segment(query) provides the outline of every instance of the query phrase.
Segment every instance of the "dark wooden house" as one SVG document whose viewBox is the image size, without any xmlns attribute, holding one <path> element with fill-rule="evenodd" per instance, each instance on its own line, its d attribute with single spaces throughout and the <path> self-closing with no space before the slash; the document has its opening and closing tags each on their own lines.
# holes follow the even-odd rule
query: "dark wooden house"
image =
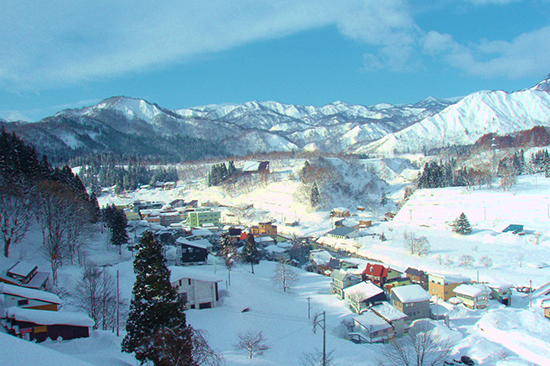
<svg viewBox="0 0 550 366">
<path fill-rule="evenodd" d="M 89 328 L 94 326 L 94 321 L 83 313 L 77 313 L 60 311 L 60 312 L 26 309 L 15 307 L 10 307 L 6 311 L 5 327 L 8 333 L 17 337 L 31 341 L 42 342 L 49 338 L 55 340 L 60 337 L 64 340 L 68 340 L 78 338 L 89 337 Z"/>
<path fill-rule="evenodd" d="M 194 237 L 181 237 L 176 240 L 178 259 L 179 264 L 187 265 L 188 264 L 206 264 L 210 248 L 213 246 L 208 240 L 200 238 Z"/>
</svg>

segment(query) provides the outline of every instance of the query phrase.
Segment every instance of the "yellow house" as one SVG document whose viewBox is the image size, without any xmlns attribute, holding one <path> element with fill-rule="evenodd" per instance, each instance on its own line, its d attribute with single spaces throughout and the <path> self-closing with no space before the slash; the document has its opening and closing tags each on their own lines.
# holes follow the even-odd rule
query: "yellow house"
<svg viewBox="0 0 550 366">
<path fill-rule="evenodd" d="M 429 286 L 429 294 L 432 296 L 436 296 L 446 301 L 455 296 L 454 289 L 462 284 L 471 282 L 470 278 L 459 275 L 437 274 L 428 274 Z"/>
</svg>

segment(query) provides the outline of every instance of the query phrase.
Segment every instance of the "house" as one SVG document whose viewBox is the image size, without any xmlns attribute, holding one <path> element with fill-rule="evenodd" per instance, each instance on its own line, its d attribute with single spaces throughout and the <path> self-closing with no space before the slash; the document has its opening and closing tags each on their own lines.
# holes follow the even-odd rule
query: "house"
<svg viewBox="0 0 550 366">
<path fill-rule="evenodd" d="M 348 217 L 350 216 L 350 212 L 347 208 L 339 207 L 337 208 L 333 208 L 335 209 L 331 210 L 330 215 L 332 217 Z"/>
<path fill-rule="evenodd" d="M 389 298 L 391 291 L 392 288 L 397 287 L 411 285 L 412 283 L 410 279 L 411 278 L 403 277 L 398 277 L 400 278 L 390 279 L 384 282 L 383 288 L 385 292 L 388 297 Z"/>
<path fill-rule="evenodd" d="M 246 161 L 242 169 L 243 174 L 265 173 L 269 173 L 269 166 L 270 162 L 268 161 Z"/>
<path fill-rule="evenodd" d="M 510 224 L 503 230 L 502 231 L 503 233 L 510 232 L 514 234 L 520 234 L 520 235 L 524 233 L 524 225 L 516 224 Z"/>
<path fill-rule="evenodd" d="M 324 274 L 326 271 L 331 272 L 334 270 L 339 268 L 340 264 L 339 260 L 335 258 L 328 252 L 324 250 L 311 250 L 310 253 L 310 258 L 312 266 L 313 271 L 317 273 Z"/>
<path fill-rule="evenodd" d="M 270 260 L 279 261 L 286 261 L 290 259 L 289 250 L 291 248 L 285 247 L 283 247 L 276 244 L 273 244 L 266 246 L 264 250 L 265 254 Z"/>
<path fill-rule="evenodd" d="M 0 281 L 9 284 L 41 290 L 48 290 L 50 287 L 49 276 L 49 272 L 42 272 L 38 271 L 38 266 L 24 262 L 18 261 L 16 264 L 9 268 L 5 276 L 0 276 Z"/>
<path fill-rule="evenodd" d="M 544 310 L 544 316 L 549 319 L 550 319 L 550 301 L 543 301 L 541 305 L 541 306 Z"/>
<path fill-rule="evenodd" d="M 328 237 L 333 237 L 339 239 L 346 239 L 355 238 L 359 236 L 359 232 L 354 228 L 342 226 L 340 226 L 326 233 Z"/>
<path fill-rule="evenodd" d="M 469 283 L 471 282 L 470 278 L 459 275 L 437 274 L 428 274 L 429 286 L 429 294 L 432 296 L 436 296 L 446 301 L 455 296 L 453 290 L 460 285 L 464 283 Z"/>
<path fill-rule="evenodd" d="M 212 245 L 208 240 L 195 237 L 191 236 L 192 237 L 181 237 L 176 240 L 177 250 L 177 256 L 179 259 L 178 264 L 206 264 L 209 251 Z"/>
<path fill-rule="evenodd" d="M 54 311 L 58 311 L 61 304 L 61 299 L 56 295 L 52 293 L 40 290 L 11 285 L 4 283 L 0 283 L 0 310 L 12 307 L 18 307 L 30 309 Z"/>
<path fill-rule="evenodd" d="M 489 296 L 492 290 L 483 285 L 476 285 L 462 284 L 453 290 L 457 298 L 462 301 L 465 306 L 471 309 L 483 309 L 488 306 Z"/>
<path fill-rule="evenodd" d="M 49 338 L 56 341 L 60 336 L 64 340 L 89 337 L 89 328 L 94 326 L 94 321 L 85 314 L 65 311 L 55 312 L 21 308 L 17 307 L 10 307 L 6 310 L 5 327 L 8 333 L 17 337 L 31 341 L 42 342 Z"/>
<path fill-rule="evenodd" d="M 343 290 L 360 282 L 361 282 L 360 276 L 355 275 L 348 272 L 342 269 L 336 269 L 331 274 L 332 281 L 331 286 L 331 293 L 338 296 L 342 299 L 344 298 L 344 294 Z"/>
<path fill-rule="evenodd" d="M 428 275 L 426 272 L 410 267 L 409 267 L 405 270 L 406 278 L 410 278 L 411 282 L 419 284 L 425 289 L 428 290 L 429 288 L 429 282 Z"/>
<path fill-rule="evenodd" d="M 352 220 L 347 219 L 343 218 L 345 219 L 336 220 L 334 223 L 335 228 L 342 227 L 346 227 L 350 228 L 359 229 L 360 227 L 360 222 L 359 222 Z"/>
<path fill-rule="evenodd" d="M 419 284 L 414 284 L 412 285 L 392 288 L 391 297 L 392 305 L 400 311 L 407 315 L 407 321 L 411 321 L 423 318 L 430 318 L 431 314 L 430 301 L 431 297 Z"/>
<path fill-rule="evenodd" d="M 353 318 L 354 323 L 353 332 L 349 334 L 351 340 L 357 343 L 386 343 L 391 339 L 395 339 L 395 331 L 392 325 L 383 318 L 379 316 L 374 312 L 370 310 L 367 310 L 360 315 Z"/>
<path fill-rule="evenodd" d="M 402 274 L 401 272 L 394 270 L 389 267 L 382 264 L 372 263 L 367 263 L 366 267 L 362 274 L 362 280 L 369 280 L 378 285 L 383 286 L 388 281 L 400 278 Z"/>
<path fill-rule="evenodd" d="M 252 226 L 250 229 L 250 233 L 256 237 L 265 236 L 269 236 L 273 238 L 277 238 L 277 227 L 275 224 L 274 226 L 272 222 L 259 222 L 257 226 Z"/>
<path fill-rule="evenodd" d="M 408 328 L 406 323 L 407 315 L 397 309 L 386 301 L 384 301 L 379 304 L 371 306 L 372 311 L 392 325 L 394 329 L 395 335 L 399 337 L 403 335 Z"/>
<path fill-rule="evenodd" d="M 170 267 L 171 275 L 171 285 L 177 289 L 178 298 L 186 308 L 195 309 L 215 308 L 217 306 L 219 299 L 218 283 L 224 280 L 212 274 L 190 268 Z"/>
<path fill-rule="evenodd" d="M 160 225 L 165 226 L 169 226 L 174 223 L 179 223 L 183 221 L 186 217 L 184 213 L 182 213 L 175 211 L 171 211 L 173 212 L 166 212 L 160 213 Z"/>
<path fill-rule="evenodd" d="M 352 310 L 359 314 L 367 310 L 368 306 L 386 300 L 386 297 L 382 289 L 371 282 L 361 282 L 347 288 L 343 289 L 344 294 L 344 298 L 348 303 Z"/>
<path fill-rule="evenodd" d="M 187 224 L 192 227 L 201 227 L 205 223 L 210 223 L 219 227 L 220 223 L 220 219 L 221 215 L 220 211 L 214 211 L 210 209 L 212 208 L 206 207 L 196 208 L 192 209 L 186 213 L 187 215 Z"/>
<path fill-rule="evenodd" d="M 372 220 L 359 220 L 359 228 L 368 228 L 372 226 Z"/>
<path fill-rule="evenodd" d="M 501 303 L 507 306 L 511 305 L 512 289 L 511 291 L 512 285 L 510 284 L 497 284 L 494 283 L 490 284 L 485 285 L 492 290 L 490 294 L 491 298 L 496 300 Z"/>
</svg>

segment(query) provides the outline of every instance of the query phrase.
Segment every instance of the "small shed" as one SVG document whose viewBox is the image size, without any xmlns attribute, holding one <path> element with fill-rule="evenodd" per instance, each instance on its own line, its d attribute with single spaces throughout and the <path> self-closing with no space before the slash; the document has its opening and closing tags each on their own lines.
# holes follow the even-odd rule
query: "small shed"
<svg viewBox="0 0 550 366">
<path fill-rule="evenodd" d="M 48 338 L 55 340 L 60 337 L 64 340 L 68 340 L 78 338 L 89 337 L 89 328 L 94 326 L 94 321 L 85 314 L 65 311 L 58 312 L 29 309 L 25 309 L 17 307 L 11 307 L 6 310 L 6 327 L 9 334 L 31 341 L 43 342 Z"/>
<path fill-rule="evenodd" d="M 524 233 L 524 225 L 516 224 L 510 224 L 503 230 L 502 231 L 503 233 L 510 232 L 514 234 L 520 234 Z"/>
</svg>

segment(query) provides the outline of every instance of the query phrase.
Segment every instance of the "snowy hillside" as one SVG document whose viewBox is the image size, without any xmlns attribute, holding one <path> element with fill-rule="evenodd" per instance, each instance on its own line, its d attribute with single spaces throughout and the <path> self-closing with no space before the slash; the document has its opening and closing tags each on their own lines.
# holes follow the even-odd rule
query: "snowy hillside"
<svg viewBox="0 0 550 366">
<path fill-rule="evenodd" d="M 410 266 L 429 272 L 458 274 L 486 282 L 510 283 L 519 287 L 528 286 L 530 280 L 535 288 L 546 284 L 550 276 L 550 221 L 548 208 L 550 203 L 550 180 L 542 175 L 520 176 L 513 190 L 448 188 L 417 190 L 392 221 L 379 221 L 384 212 L 392 207 L 373 204 L 382 189 L 399 197 L 404 183 L 418 171 L 415 157 L 394 159 L 372 159 L 348 162 L 337 159 L 325 159 L 332 168 L 331 174 L 342 187 L 331 192 L 331 202 L 317 212 L 295 198 L 300 186 L 299 176 L 305 160 L 282 159 L 271 163 L 272 175 L 267 181 L 248 179 L 245 184 L 222 187 L 206 187 L 204 180 L 206 165 L 201 171 L 193 167 L 185 181 L 180 181 L 175 189 L 142 189 L 119 196 L 106 192 L 100 199 L 100 204 L 125 204 L 137 199 L 169 202 L 178 198 L 219 205 L 224 220 L 239 220 L 244 226 L 268 219 L 275 219 L 281 233 L 319 237 L 325 245 L 379 261 L 401 271 Z M 187 323 L 207 332 L 210 345 L 224 357 L 227 365 L 300 365 L 299 358 L 322 349 L 322 331 L 312 332 L 312 317 L 325 310 L 327 322 L 327 346 L 337 366 L 374 366 L 384 345 L 359 345 L 348 341 L 344 321 L 354 316 L 345 302 L 330 294 L 330 278 L 295 268 L 299 279 L 288 294 L 271 282 L 275 262 L 262 261 L 251 274 L 249 265 L 239 264 L 231 271 L 231 286 L 225 280 L 229 274 L 221 261 L 210 256 L 208 264 L 190 268 L 205 275 L 221 277 L 219 306 L 214 309 L 187 310 Z M 461 305 L 440 302 L 433 305 L 439 314 L 448 313 L 450 330 L 442 321 L 427 321 L 434 332 L 452 340 L 453 346 L 449 359 L 469 355 L 480 365 L 516 366 L 550 364 L 550 321 L 543 317 L 540 305 L 546 295 L 539 291 L 534 293 L 531 308 L 527 294 L 514 291 L 511 306 L 506 307 L 492 300 L 487 310 L 470 310 Z M 25 344 L 2 335 L 0 342 L 0 364 L 25 365 L 35 359 L 56 357 L 53 350 L 66 355 L 56 358 L 58 365 L 80 364 L 75 359 L 99 366 L 136 364 L 131 355 L 119 352 L 124 330 L 119 337 L 108 331 L 93 331 L 90 338 L 32 344 Z M 121 296 L 129 301 L 135 277 L 132 267 L 133 253 L 125 249 L 120 256 L 117 249 L 108 245 L 108 234 L 98 229 L 87 242 L 87 259 L 114 274 L 120 271 Z M 360 238 L 343 240 L 325 237 L 326 232 L 334 228 L 328 214 L 332 208 L 346 205 L 350 210 L 352 219 L 373 219 L 373 226 L 365 230 Z M 0 273 L 19 260 L 37 264 L 40 270 L 49 271 L 49 264 L 39 249 L 42 238 L 39 227 L 35 227 L 22 242 L 14 245 L 10 259 L 0 257 Z M 236 333 L 243 330 L 262 331 L 271 349 L 249 361 L 247 354 L 235 349 Z M 64 307 L 74 308 L 74 298 L 78 293 L 77 282 L 82 275 L 81 267 L 65 263 L 58 271 Z M 404 232 L 427 237 L 432 251 L 426 256 L 411 255 L 404 247 Z M 450 231 L 448 224 L 462 212 L 466 213 L 473 227 L 473 233 L 464 237 Z M 364 193 L 364 186 L 372 190 L 371 206 L 364 211 L 356 210 L 369 198 L 339 195 L 340 190 Z M 521 236 L 501 232 L 508 223 L 525 225 L 525 235 Z M 363 268 L 367 262 L 363 258 L 347 258 Z M 474 260 L 467 266 L 461 264 L 462 256 L 471 256 Z M 284 222 L 298 220 L 298 226 L 288 227 Z M 491 265 L 482 264 L 483 257 L 491 258 Z M 33 358 L 17 357 L 19 351 Z M 383 232 L 388 241 L 378 239 Z M 239 212 L 233 207 L 248 207 Z M 308 300 L 311 308 L 308 320 Z"/>
<path fill-rule="evenodd" d="M 413 151 L 420 152 L 425 148 L 429 149 L 457 145 L 465 145 L 472 144 L 484 134 L 495 133 L 502 135 L 523 130 L 528 130 L 535 126 L 550 126 L 550 79 L 546 79 L 532 88 L 510 93 L 502 91 L 484 91 L 472 94 L 437 114 L 426 118 L 418 123 L 395 133 L 386 136 L 380 140 L 358 149 L 357 152 L 373 152 Z"/>
</svg>

